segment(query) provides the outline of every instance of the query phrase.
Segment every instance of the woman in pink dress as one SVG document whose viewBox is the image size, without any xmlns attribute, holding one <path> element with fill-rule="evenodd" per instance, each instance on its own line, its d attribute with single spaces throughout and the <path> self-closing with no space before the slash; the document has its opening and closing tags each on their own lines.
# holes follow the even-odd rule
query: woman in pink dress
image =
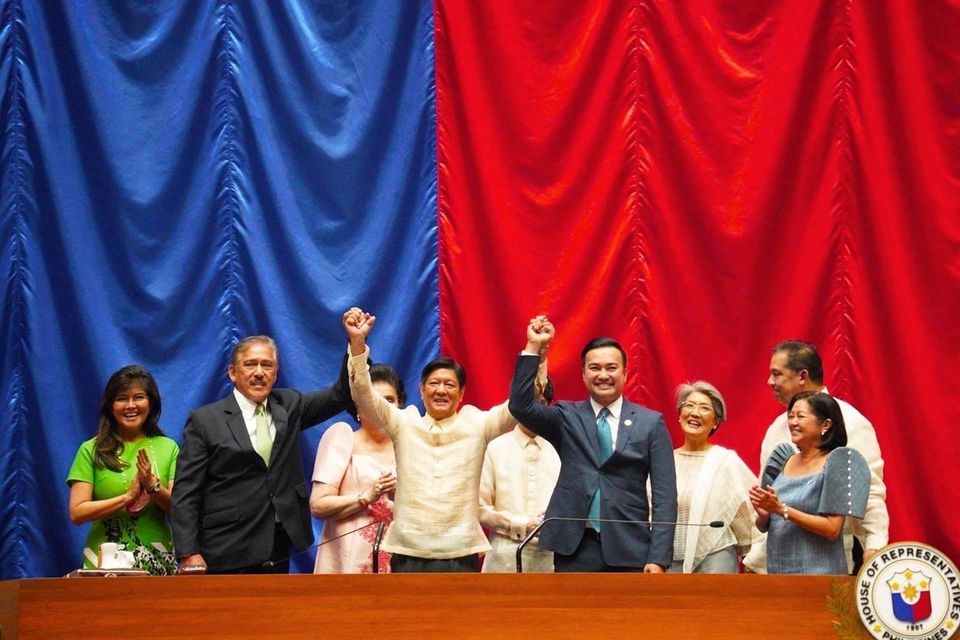
<svg viewBox="0 0 960 640">
<path fill-rule="evenodd" d="M 373 544 L 379 525 L 373 524 L 353 533 L 349 532 L 374 522 L 382 522 L 388 527 L 394 514 L 392 498 L 396 484 L 394 449 L 390 438 L 370 424 L 363 415 L 355 415 L 361 427 L 355 431 L 348 423 L 340 422 L 329 427 L 322 437 L 317 450 L 310 504 L 312 516 L 326 520 L 316 558 L 315 573 L 369 573 L 373 571 Z M 376 364 L 371 367 L 371 377 L 375 390 L 389 402 L 403 408 L 406 401 L 403 383 L 395 370 L 386 365 Z M 389 572 L 390 555 L 381 551 L 378 557 L 378 570 L 382 573 Z"/>
</svg>

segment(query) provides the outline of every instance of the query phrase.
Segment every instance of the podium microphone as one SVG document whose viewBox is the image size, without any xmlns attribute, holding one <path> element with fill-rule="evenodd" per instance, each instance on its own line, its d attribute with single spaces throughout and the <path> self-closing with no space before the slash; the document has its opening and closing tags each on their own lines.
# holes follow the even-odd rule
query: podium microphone
<svg viewBox="0 0 960 640">
<path fill-rule="evenodd" d="M 374 520 L 367 524 L 329 539 L 313 545 L 282 559 L 267 561 L 260 565 L 264 568 L 272 568 L 289 561 L 295 558 L 336 540 L 360 531 L 380 522 L 381 528 L 385 524 L 381 521 Z M 380 535 L 379 530 L 377 535 Z"/>
<path fill-rule="evenodd" d="M 379 573 L 379 551 L 382 538 L 386 525 L 386 521 L 379 521 L 379 526 L 375 535 L 372 547 L 372 572 L 375 574 Z"/>
<path fill-rule="evenodd" d="M 525 547 L 548 522 L 561 521 L 579 522 L 584 524 L 592 522 L 642 525 L 651 526 L 670 526 L 722 528 L 725 526 L 725 522 L 717 520 L 706 523 L 686 523 L 613 519 L 598 519 L 571 517 L 562 517 L 556 516 L 546 518 L 537 524 L 534 528 L 518 546 L 516 553 L 516 561 L 517 573 L 522 573 L 522 552 Z"/>
</svg>

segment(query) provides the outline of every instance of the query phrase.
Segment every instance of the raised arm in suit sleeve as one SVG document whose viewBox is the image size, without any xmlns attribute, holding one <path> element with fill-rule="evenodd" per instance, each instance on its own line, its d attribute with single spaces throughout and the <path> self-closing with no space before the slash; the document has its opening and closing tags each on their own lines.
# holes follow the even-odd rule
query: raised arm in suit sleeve
<svg viewBox="0 0 960 640">
<path fill-rule="evenodd" d="M 650 439 L 650 480 L 652 501 L 651 510 L 652 521 L 675 523 L 677 519 L 677 499 L 676 476 L 672 442 L 662 417 L 659 417 Z M 647 562 L 669 567 L 672 562 L 675 527 L 670 525 L 653 525 L 651 532 L 651 545 Z"/>
<path fill-rule="evenodd" d="M 303 394 L 303 410 L 300 428 L 305 429 L 324 421 L 349 408 L 352 404 L 347 364 L 349 359 L 344 355 L 337 380 L 332 386 L 327 389 Z"/>
<path fill-rule="evenodd" d="M 562 418 L 559 409 L 553 406 L 546 406 L 537 401 L 535 383 L 540 365 L 541 356 L 521 354 L 518 358 L 512 383 L 508 407 L 510 412 L 517 421 L 546 439 L 559 450 L 560 446 Z"/>
<path fill-rule="evenodd" d="M 200 504 L 206 483 L 209 454 L 209 446 L 196 422 L 195 416 L 191 413 L 183 431 L 183 443 L 177 463 L 177 477 L 173 488 L 171 510 L 170 516 L 175 548 L 180 557 L 200 553 L 199 535 L 200 523 Z"/>
<path fill-rule="evenodd" d="M 488 442 L 500 435 L 511 431 L 519 420 L 510 412 L 509 400 L 495 406 L 487 412 L 485 430 Z M 535 378 L 534 389 L 544 389 L 547 383 L 547 359 L 536 356 L 539 360 Z M 536 401 L 537 406 L 542 406 L 540 402 Z"/>
</svg>

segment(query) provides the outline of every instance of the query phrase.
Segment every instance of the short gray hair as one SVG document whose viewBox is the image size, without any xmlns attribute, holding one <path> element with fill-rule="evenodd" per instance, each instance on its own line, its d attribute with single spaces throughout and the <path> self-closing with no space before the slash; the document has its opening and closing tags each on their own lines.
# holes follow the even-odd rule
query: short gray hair
<svg viewBox="0 0 960 640">
<path fill-rule="evenodd" d="M 678 416 L 682 405 L 692 393 L 697 392 L 704 394 L 710 398 L 716 418 L 716 430 L 726 419 L 726 405 L 722 395 L 717 388 L 708 382 L 701 380 L 681 384 L 676 391 L 676 405 Z"/>
<path fill-rule="evenodd" d="M 241 356 L 248 348 L 254 344 L 265 344 L 274 352 L 276 361 L 280 360 L 276 343 L 272 337 L 265 335 L 255 335 L 243 338 L 234 345 L 231 355 L 231 364 L 238 367 Z"/>
</svg>

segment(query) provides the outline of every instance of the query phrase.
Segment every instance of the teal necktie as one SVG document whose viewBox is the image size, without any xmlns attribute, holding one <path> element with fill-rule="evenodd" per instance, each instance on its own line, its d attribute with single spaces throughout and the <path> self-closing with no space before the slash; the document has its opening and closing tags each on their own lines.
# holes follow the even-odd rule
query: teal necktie
<svg viewBox="0 0 960 640">
<path fill-rule="evenodd" d="M 261 403 L 256 406 L 254 414 L 256 419 L 255 429 L 256 443 L 255 448 L 257 452 L 263 459 L 265 463 L 269 466 L 269 462 L 273 443 L 269 431 L 269 424 L 265 412 L 265 405 Z"/>
<path fill-rule="evenodd" d="M 610 425 L 606 417 L 611 414 L 609 410 L 605 407 L 600 410 L 598 415 L 597 432 L 600 449 L 601 465 L 609 458 L 613 451 Z M 600 516 L 600 488 L 598 486 L 593 495 L 589 509 L 589 518 L 594 529 L 599 532 L 601 528 L 599 520 Z"/>
</svg>

